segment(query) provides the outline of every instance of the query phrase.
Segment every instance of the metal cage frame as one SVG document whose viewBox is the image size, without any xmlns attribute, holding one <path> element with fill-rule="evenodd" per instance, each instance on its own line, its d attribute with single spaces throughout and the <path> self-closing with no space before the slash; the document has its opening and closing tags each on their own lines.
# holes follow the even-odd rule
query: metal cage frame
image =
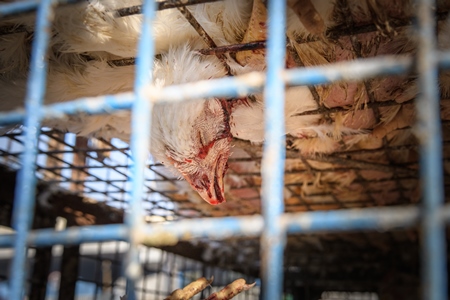
<svg viewBox="0 0 450 300">
<path fill-rule="evenodd" d="M 286 235 L 290 233 L 309 233 L 321 231 L 382 230 L 420 226 L 421 234 L 423 299 L 438 300 L 447 299 L 447 284 L 445 226 L 450 220 L 450 205 L 444 205 L 440 117 L 437 79 L 438 68 L 450 68 L 450 53 L 439 52 L 436 48 L 435 22 L 432 0 L 417 0 L 417 10 L 418 53 L 415 58 L 381 57 L 331 64 L 327 66 L 300 68 L 286 70 L 284 66 L 285 46 L 284 30 L 286 22 L 286 1 L 269 0 L 268 5 L 269 16 L 267 50 L 267 72 L 210 80 L 206 86 L 204 82 L 167 87 L 159 91 L 149 86 L 153 55 L 152 24 L 157 2 L 146 0 L 142 6 L 143 20 L 142 34 L 139 42 L 134 92 L 79 99 L 66 103 L 43 106 L 47 64 L 45 59 L 54 5 L 72 1 L 42 0 L 24 0 L 0 5 L 0 16 L 37 9 L 36 35 L 33 43 L 25 110 L 0 114 L 0 124 L 24 123 L 25 151 L 21 158 L 22 168 L 18 176 L 13 215 L 13 227 L 16 233 L 0 235 L 0 247 L 13 247 L 15 252 L 11 268 L 9 299 L 22 299 L 26 274 L 26 259 L 27 247 L 60 244 L 66 245 L 113 240 L 122 240 L 130 243 L 128 258 L 125 262 L 125 273 L 128 279 L 127 290 L 128 299 L 134 299 L 134 285 L 142 273 L 138 262 L 137 247 L 142 241 L 158 240 L 161 245 L 167 240 L 205 237 L 223 239 L 234 236 L 261 236 L 262 279 L 263 299 L 281 299 L 283 276 L 283 253 Z M 423 183 L 423 201 L 420 206 L 355 209 L 321 212 L 285 213 L 282 194 L 285 151 L 282 122 L 269 122 L 274 119 L 283 120 L 284 86 L 325 84 L 340 80 L 365 79 L 383 75 L 401 74 L 413 68 L 417 71 L 420 94 L 416 102 L 421 155 L 421 179 Z M 163 101 L 177 102 L 196 98 L 219 97 L 236 97 L 263 90 L 266 106 L 266 141 L 264 147 L 262 170 L 263 185 L 262 216 L 252 216 L 182 220 L 166 224 L 145 224 L 140 217 L 144 168 L 151 124 L 148 113 L 156 102 Z M 30 230 L 34 203 L 36 147 L 42 119 L 81 112 L 96 114 L 123 109 L 132 109 L 132 127 L 141 129 L 132 131 L 131 146 L 134 163 L 132 174 L 133 194 L 124 224 L 88 226 L 57 231 L 50 229 Z M 198 84 L 203 88 L 194 88 Z"/>
</svg>

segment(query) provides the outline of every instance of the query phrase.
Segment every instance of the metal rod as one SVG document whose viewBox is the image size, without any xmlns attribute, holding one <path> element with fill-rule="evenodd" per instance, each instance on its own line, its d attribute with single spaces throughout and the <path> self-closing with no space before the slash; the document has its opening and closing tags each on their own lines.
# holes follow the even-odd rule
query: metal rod
<svg viewBox="0 0 450 300">
<path fill-rule="evenodd" d="M 361 80 L 383 75 L 397 75 L 412 68 L 412 58 L 403 56 L 387 56 L 376 58 L 337 63 L 324 66 L 302 68 L 285 70 L 281 75 L 285 83 L 289 85 L 305 85 L 326 84 L 341 80 Z M 226 97 L 242 97 L 254 93 L 261 92 L 265 82 L 265 74 L 260 72 L 254 72 L 244 75 L 197 82 L 193 83 L 170 86 L 156 90 L 147 90 L 147 97 L 151 97 L 153 102 L 180 102 L 186 100 L 193 100 L 201 98 Z M 88 97 L 66 102 L 44 106 L 42 114 L 46 118 L 54 118 L 63 117 L 67 114 L 74 114 L 82 112 L 93 114 L 109 113 L 123 109 L 130 109 L 134 100 L 134 93 L 129 92 L 113 95 L 108 95 L 97 97 Z M 25 114 L 24 109 L 0 113 L 0 124 L 16 124 L 23 121 Z M 444 66 L 450 66 L 450 55 L 439 55 L 440 63 Z"/>
<path fill-rule="evenodd" d="M 266 48 L 266 41 L 264 40 L 265 41 L 260 41 L 250 42 L 243 44 L 236 44 L 232 45 L 218 46 L 204 49 L 200 49 L 194 50 L 200 54 L 205 55 L 216 55 L 230 53 L 235 53 L 241 51 L 257 50 Z"/>
<path fill-rule="evenodd" d="M 286 237 L 286 233 L 279 222 L 280 217 L 284 211 L 284 205 L 283 190 L 285 150 L 284 105 L 285 85 L 282 79 L 282 74 L 285 64 L 286 47 L 285 46 L 286 4 L 284 0 L 280 1 L 272 0 L 268 2 L 268 30 L 267 53 L 267 72 L 266 85 L 264 93 L 265 103 L 265 141 L 263 151 L 262 168 L 262 212 L 264 219 L 264 227 L 261 238 L 261 271 L 263 294 L 263 300 L 282 299 L 283 267 L 283 256 Z"/>
<path fill-rule="evenodd" d="M 83 243 L 108 241 L 113 240 L 117 240 L 126 241 L 128 233 L 127 228 L 122 224 L 114 224 L 110 225 L 87 226 L 79 227 L 72 227 L 68 229 L 60 231 L 56 231 L 52 229 L 44 229 L 31 231 L 28 237 L 28 245 L 35 246 L 45 245 L 47 246 L 60 244 L 65 245 L 75 245 Z M 12 247 L 16 238 L 17 234 L 8 234 L 4 235 L 0 235 L 0 247 Z"/>
<path fill-rule="evenodd" d="M 0 16 L 15 14 L 28 12 L 36 10 L 39 6 L 42 1 L 38 0 L 30 0 L 28 1 L 16 1 L 9 3 L 0 5 Z M 64 4 L 75 3 L 85 1 L 83 0 L 56 0 L 55 3 Z"/>
<path fill-rule="evenodd" d="M 287 84 L 292 85 L 312 85 L 330 83 L 338 81 L 351 81 L 349 80 L 359 81 L 381 75 L 391 75 L 404 74 L 411 71 L 413 65 L 412 58 L 407 56 L 386 56 L 370 59 L 357 59 L 352 61 L 342 62 L 338 62 L 332 65 L 317 67 L 312 67 L 292 69 L 284 72 L 284 78 Z"/>
<path fill-rule="evenodd" d="M 61 118 L 67 115 L 83 112 L 95 114 L 109 113 L 113 111 L 117 111 L 123 109 L 130 109 L 135 98 L 133 93 L 128 92 L 115 95 L 109 95 L 97 97 L 89 97 L 83 98 L 73 101 L 48 105 L 42 108 L 41 115 L 46 118 Z M 6 113 L 0 113 L 0 123 L 5 124 L 13 124 L 20 123 L 25 117 L 25 111 L 22 109 Z"/>
<path fill-rule="evenodd" d="M 25 1 L 15 2 L 0 5 L 0 16 L 2 16 L 12 14 L 25 12 L 33 10 L 37 8 L 40 2 L 39 0 L 33 0 L 29 1 Z"/>
<path fill-rule="evenodd" d="M 14 242 L 15 254 L 12 261 L 10 273 L 10 294 L 9 299 L 22 299 L 24 290 L 24 286 L 26 275 L 26 269 L 27 249 L 26 244 L 33 217 L 35 200 L 34 199 L 36 183 L 35 171 L 36 167 L 37 147 L 39 138 L 41 117 L 40 110 L 44 99 L 47 70 L 46 53 L 47 53 L 53 10 L 54 0 L 41 0 L 38 8 L 36 25 L 37 31 L 32 49 L 30 65 L 30 73 L 27 85 L 27 90 L 25 100 L 25 106 L 24 153 L 21 160 L 22 168 L 18 174 L 17 184 L 15 190 L 15 194 L 12 224 L 17 233 L 16 238 Z"/>
<path fill-rule="evenodd" d="M 305 85 L 326 84 L 341 80 L 361 80 L 383 75 L 397 75 L 412 68 L 413 63 L 412 58 L 401 56 L 388 56 L 333 64 L 325 66 L 291 69 L 283 72 L 283 78 L 286 84 L 293 85 Z M 261 91 L 265 81 L 265 74 L 257 72 L 234 77 L 229 77 L 193 83 L 170 86 L 159 90 L 153 90 L 146 95 L 156 102 L 180 102 L 186 100 L 194 100 L 200 98 L 227 97 L 240 97 Z M 83 112 L 90 114 L 110 113 L 114 111 L 131 108 L 134 100 L 134 93 L 128 92 L 114 95 L 81 98 L 73 101 L 48 105 L 43 108 L 42 116 L 46 118 L 56 118 Z M 22 122 L 25 116 L 24 109 L 0 113 L 0 124 L 16 124 Z M 442 67 L 450 68 L 450 55 L 438 52 L 437 57 Z M 364 66 L 368 66 L 368 70 L 364 70 Z"/>
<path fill-rule="evenodd" d="M 365 230 L 370 230 L 385 231 L 398 228 L 410 228 L 415 226 L 419 221 L 420 212 L 419 208 L 411 206 L 406 206 L 402 207 L 371 208 L 359 209 L 350 209 L 335 211 L 324 211 L 310 212 L 291 214 L 285 214 L 281 220 L 286 227 L 288 233 L 306 233 L 323 232 Z"/>
<path fill-rule="evenodd" d="M 446 52 L 435 52 L 437 59 L 438 67 L 441 69 L 446 69 L 450 68 L 450 52 L 448 51 Z"/>
<path fill-rule="evenodd" d="M 176 0 L 169 0 L 165 1 L 161 1 L 157 2 L 157 11 L 162 10 L 180 7 L 184 7 L 186 6 L 214 2 L 221 1 L 223 0 L 190 0 L 186 1 Z M 123 17 L 132 15 L 141 14 L 142 12 L 142 5 L 138 5 L 136 6 L 135 6 L 123 8 L 116 10 L 117 13 L 119 17 Z"/>
<path fill-rule="evenodd" d="M 187 8 L 183 6 L 179 6 L 178 9 L 179 11 L 190 24 L 202 39 L 209 48 L 216 48 L 217 46 L 216 44 L 199 22 L 197 21 L 195 17 Z M 231 69 L 227 62 L 227 57 L 223 54 L 217 53 L 216 56 L 224 67 L 227 72 L 227 75 L 231 76 Z"/>
<path fill-rule="evenodd" d="M 420 143 L 420 174 L 423 190 L 421 233 L 422 265 L 422 277 L 423 299 L 438 300 L 447 299 L 447 285 L 445 228 L 441 218 L 438 218 L 444 202 L 442 156 L 442 135 L 440 121 L 440 114 L 438 76 L 438 68 L 436 48 L 436 40 L 434 8 L 436 4 L 434 0 L 418 0 L 417 7 L 418 43 L 417 64 L 419 95 L 416 101 L 417 116 L 416 133 Z"/>
<path fill-rule="evenodd" d="M 348 107 L 334 107 L 328 108 L 323 106 L 316 109 L 302 112 L 294 115 L 295 116 L 316 115 L 329 113 L 344 112 L 344 113 L 353 112 L 359 110 L 364 110 L 377 108 L 381 107 L 400 106 L 408 103 L 412 103 L 414 99 L 410 99 L 401 103 L 396 102 L 395 100 L 377 101 L 365 103 L 364 105 Z"/>
<path fill-rule="evenodd" d="M 416 206 L 393 206 L 389 207 L 350 209 L 343 209 L 336 211 L 319 211 L 295 213 L 284 213 L 279 220 L 280 227 L 286 230 L 289 234 L 302 233 L 337 232 L 348 231 L 386 231 L 391 229 L 412 228 L 419 224 L 421 210 Z M 169 245 L 181 240 L 189 240 L 201 238 L 206 238 L 222 240 L 233 237 L 256 237 L 260 235 L 264 227 L 263 217 L 259 215 L 249 216 L 217 218 L 188 219 L 175 222 L 146 224 L 140 233 L 142 242 L 149 245 Z M 103 225 L 75 227 L 60 231 L 56 231 L 52 229 L 42 229 L 30 231 L 27 242 L 29 246 L 46 246 L 58 244 L 67 245 L 74 245 L 86 242 L 96 242 L 112 240 L 127 240 L 128 231 L 126 226 L 122 224 L 113 224 L 109 225 Z M 12 247 L 16 238 L 17 234 L 1 234 L 0 239 L 0 247 Z M 450 224 L 450 204 L 446 204 L 441 210 L 436 218 L 446 222 Z"/>
<path fill-rule="evenodd" d="M 132 107 L 132 124 L 131 149 L 133 163 L 132 168 L 132 191 L 129 211 L 125 216 L 125 221 L 128 231 L 128 240 L 130 244 L 125 262 L 125 274 L 127 277 L 127 299 L 133 300 L 136 299 L 135 291 L 136 283 L 142 276 L 142 267 L 139 262 L 139 253 L 138 249 L 139 241 L 139 233 L 144 224 L 142 204 L 144 181 L 144 171 L 150 145 L 151 118 L 153 106 L 152 102 L 147 100 L 146 90 L 152 81 L 152 70 L 154 51 L 153 31 L 152 26 L 155 15 L 156 2 L 152 0 L 146 0 L 143 4 L 143 14 L 142 29 L 138 47 L 138 51 L 136 71 L 136 77 L 134 85 L 134 90 L 136 97 Z"/>
</svg>

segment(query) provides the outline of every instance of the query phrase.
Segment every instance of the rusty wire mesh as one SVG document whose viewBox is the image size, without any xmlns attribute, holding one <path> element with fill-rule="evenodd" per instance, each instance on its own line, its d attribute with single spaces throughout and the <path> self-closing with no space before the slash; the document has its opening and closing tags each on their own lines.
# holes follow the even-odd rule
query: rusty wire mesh
<svg viewBox="0 0 450 300">
<path fill-rule="evenodd" d="M 418 178 L 418 144 L 413 132 L 413 98 L 403 99 L 401 90 L 414 84 L 414 73 L 397 79 L 398 85 L 391 88 L 390 93 L 377 93 L 377 87 L 386 83 L 384 77 L 356 83 L 362 95 L 361 101 L 343 106 L 329 106 L 326 101 L 327 87 L 319 86 L 309 87 L 319 108 L 300 115 L 321 115 L 323 124 L 333 124 L 338 116 L 354 116 L 361 112 L 373 114 L 374 122 L 363 126 L 361 132 L 350 137 L 344 136 L 330 153 L 304 153 L 295 148 L 296 142 L 312 138 L 288 136 L 285 181 L 285 211 L 290 212 L 414 204 L 420 201 L 420 184 Z M 289 237 L 285 261 L 287 274 L 294 274 L 286 280 L 292 280 L 292 286 L 308 284 L 323 286 L 349 286 L 367 290 L 376 289 L 374 281 L 383 280 L 389 285 L 385 270 L 391 268 L 406 278 L 404 282 L 407 287 L 417 285 L 418 266 L 417 231 L 395 231 L 388 233 L 358 233 L 326 234 Z M 128 145 L 116 139 L 110 141 L 80 138 L 45 128 L 40 138 L 37 176 L 46 182 L 79 192 L 96 201 L 103 202 L 114 208 L 125 209 L 130 198 L 129 169 L 131 165 Z M 185 184 L 156 162 L 149 160 L 146 176 L 144 207 L 148 222 L 174 221 L 182 218 L 248 215 L 260 213 L 261 176 L 260 172 L 261 146 L 234 138 L 234 147 L 226 180 L 227 203 L 217 206 L 211 206 L 203 201 Z M 293 55 L 296 66 L 311 66 L 310 62 L 299 54 L 296 48 L 307 47 L 340 47 L 347 44 L 343 58 L 332 57 L 329 62 L 381 55 L 365 44 L 364 37 L 368 35 L 379 44 L 388 43 L 398 36 L 408 36 L 412 18 L 405 13 L 397 12 L 400 16 L 388 15 L 389 28 L 382 28 L 372 21 L 345 18 L 334 28 L 328 30 L 325 37 L 300 36 L 294 41 L 287 39 L 288 52 Z M 209 261 L 258 275 L 258 240 L 232 240 L 216 248 L 207 241 L 197 242 L 198 250 L 227 258 L 224 262 L 217 258 Z M 202 55 L 216 55 L 220 58 L 226 53 L 261 49 L 265 48 L 265 41 L 217 47 L 187 8 L 177 7 L 210 47 L 197 51 Z M 20 128 L 0 137 L 0 163 L 18 170 L 18 157 L 22 150 Z M 446 195 L 449 187 L 450 159 L 450 120 L 448 95 L 442 94 L 442 120 Z M 410 121 L 392 126 L 381 125 L 384 112 L 390 109 L 412 115 Z M 437 21 L 439 25 L 446 21 L 449 7 L 438 7 Z M 116 66 L 134 64 L 134 57 L 109 62 Z M 374 143 L 362 138 L 381 131 Z M 346 1 L 338 1 L 342 6 L 342 10 L 352 16 Z M 1 28 L 0 33 L 7 34 L 22 29 L 18 27 L 14 29 Z M 139 12 L 138 8 L 121 11 L 122 15 Z M 180 253 L 180 248 L 171 250 Z M 361 134 L 361 140 L 354 139 Z M 221 252 L 218 248 L 229 249 Z"/>
</svg>

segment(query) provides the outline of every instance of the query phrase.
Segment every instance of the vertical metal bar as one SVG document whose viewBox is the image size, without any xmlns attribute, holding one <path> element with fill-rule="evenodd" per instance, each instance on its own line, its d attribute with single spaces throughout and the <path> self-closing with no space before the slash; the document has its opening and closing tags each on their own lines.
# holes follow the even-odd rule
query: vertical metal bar
<svg viewBox="0 0 450 300">
<path fill-rule="evenodd" d="M 80 245 L 74 246 L 68 246 L 64 247 L 63 253 L 61 261 L 61 275 L 58 294 L 58 299 L 75 299 L 76 291 L 76 286 L 79 274 L 80 260 Z"/>
<path fill-rule="evenodd" d="M 26 117 L 24 123 L 25 127 L 24 132 L 24 153 L 21 160 L 22 168 L 18 174 L 18 179 L 15 191 L 15 197 L 13 215 L 13 227 L 16 231 L 17 235 L 14 243 L 15 254 L 11 265 L 10 290 L 10 295 L 9 299 L 22 299 L 26 274 L 26 264 L 27 250 L 26 243 L 32 221 L 32 217 L 35 203 L 34 199 L 36 182 L 35 171 L 35 164 L 37 152 L 38 138 L 40 131 L 40 126 L 41 116 L 40 112 L 45 90 L 47 68 L 46 55 L 48 47 L 49 36 L 51 31 L 51 22 L 53 15 L 53 0 L 42 0 L 37 11 L 36 32 L 31 55 L 30 66 L 30 71 L 25 101 Z"/>
<path fill-rule="evenodd" d="M 419 77 L 418 82 L 420 94 L 416 101 L 417 115 L 417 131 L 421 145 L 420 149 L 421 155 L 421 180 L 423 188 L 423 217 L 421 226 L 422 268 L 423 299 L 438 300 L 447 299 L 447 288 L 445 230 L 444 225 L 439 215 L 440 210 L 444 201 L 442 161 L 442 142 L 440 116 L 438 78 L 436 47 L 435 17 L 434 13 L 435 1 L 431 0 L 419 0 L 417 5 L 418 39 L 417 68 Z"/>
<path fill-rule="evenodd" d="M 127 288 L 127 299 L 131 300 L 135 300 L 135 291 L 136 281 L 142 277 L 142 270 L 139 261 L 138 245 L 139 241 L 139 236 L 142 232 L 143 222 L 142 208 L 141 204 L 144 184 L 144 169 L 146 161 L 148 157 L 148 151 L 150 144 L 150 135 L 151 117 L 153 105 L 146 97 L 144 93 L 144 88 L 148 87 L 152 79 L 152 68 L 154 52 L 152 25 L 155 13 L 156 3 L 152 0 L 146 0 L 143 4 L 143 15 L 141 36 L 138 46 L 138 53 L 136 61 L 136 75 L 134 89 L 136 98 L 132 108 L 132 130 L 131 147 L 133 160 L 132 179 L 132 198 L 130 202 L 130 209 L 125 219 L 125 223 L 128 227 L 130 248 L 129 249 L 125 269 L 128 281 Z"/>
<path fill-rule="evenodd" d="M 284 126 L 284 103 L 285 87 L 281 76 L 285 65 L 285 41 L 286 5 L 285 1 L 270 0 L 268 4 L 268 32 L 267 55 L 267 80 L 264 93 L 265 105 L 265 141 L 262 165 L 262 178 L 263 182 L 262 193 L 262 206 L 264 221 L 264 228 L 261 240 L 261 249 L 263 292 L 264 299 L 281 299 L 283 276 L 283 253 L 285 241 L 285 233 L 280 225 L 279 218 L 284 210 L 283 189 L 285 149 Z"/>
<path fill-rule="evenodd" d="M 31 275 L 31 285 L 29 291 L 29 300 L 40 300 L 44 299 L 47 291 L 48 276 L 50 273 L 52 261 L 52 246 L 44 247 L 37 248 L 34 258 L 34 262 L 32 266 L 33 271 Z M 50 216 L 46 216 L 42 214 L 36 214 L 34 222 L 34 228 L 54 228 L 56 224 L 56 219 Z"/>
</svg>

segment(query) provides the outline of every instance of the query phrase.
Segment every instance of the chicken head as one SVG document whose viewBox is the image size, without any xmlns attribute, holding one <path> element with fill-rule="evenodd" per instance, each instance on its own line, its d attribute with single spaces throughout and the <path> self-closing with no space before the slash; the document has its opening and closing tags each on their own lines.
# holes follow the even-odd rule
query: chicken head
<svg viewBox="0 0 450 300">
<path fill-rule="evenodd" d="M 154 121 L 152 139 L 152 152 L 158 160 L 162 161 L 165 165 L 179 173 L 199 194 L 204 200 L 213 205 L 225 202 L 223 178 L 227 169 L 227 161 L 230 155 L 231 139 L 229 124 L 229 114 L 225 100 L 209 99 L 211 100 L 200 100 L 184 103 L 181 110 L 174 104 L 166 104 L 155 107 Z"/>
</svg>

